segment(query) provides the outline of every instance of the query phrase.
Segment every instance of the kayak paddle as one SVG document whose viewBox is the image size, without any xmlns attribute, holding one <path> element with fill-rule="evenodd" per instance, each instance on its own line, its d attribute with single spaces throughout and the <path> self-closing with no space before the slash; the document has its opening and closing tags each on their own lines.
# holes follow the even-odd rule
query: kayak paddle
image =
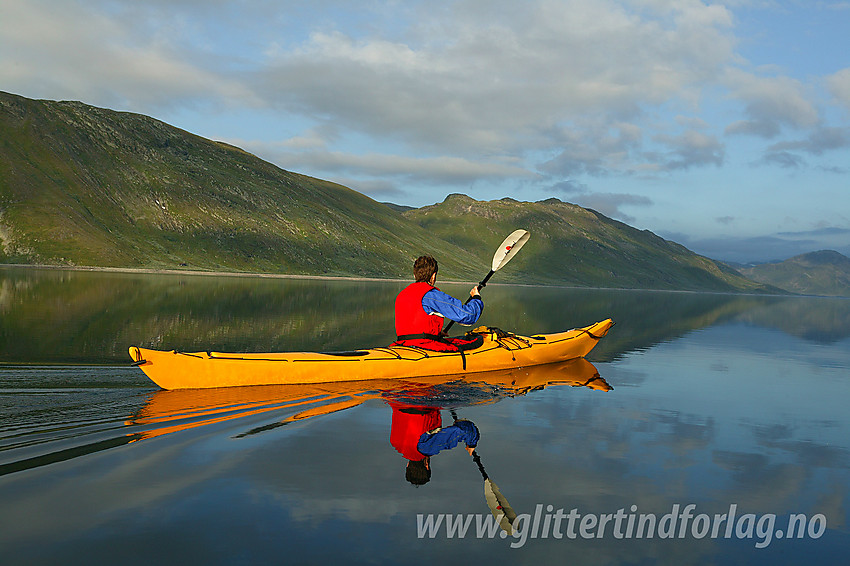
<svg viewBox="0 0 850 566">
<path fill-rule="evenodd" d="M 528 240 L 530 236 L 529 232 L 520 229 L 513 232 L 505 239 L 495 253 L 493 259 L 490 271 L 478 285 L 479 291 L 483 288 L 495 272 L 499 270 L 510 261 Z M 450 320 L 444 331 L 446 334 L 455 322 Z M 471 297 L 466 300 L 465 304 L 471 300 Z"/>
<path fill-rule="evenodd" d="M 513 524 L 517 517 L 516 513 L 502 494 L 496 484 L 491 481 L 484 468 L 477 450 L 473 449 L 472 456 L 473 460 L 476 464 L 484 480 L 484 490 L 485 500 L 493 516 L 499 523 L 500 528 L 508 535 L 513 535 Z M 453 408 L 450 412 L 455 422 L 458 420 L 458 416 Z"/>
<path fill-rule="evenodd" d="M 499 521 L 499 525 L 503 531 L 509 535 L 513 535 L 513 524 L 517 517 L 516 513 L 502 494 L 497 485 L 490 480 L 484 468 L 477 451 L 473 452 L 473 460 L 477 465 L 484 479 L 484 489 L 485 499 L 495 519 Z"/>
</svg>

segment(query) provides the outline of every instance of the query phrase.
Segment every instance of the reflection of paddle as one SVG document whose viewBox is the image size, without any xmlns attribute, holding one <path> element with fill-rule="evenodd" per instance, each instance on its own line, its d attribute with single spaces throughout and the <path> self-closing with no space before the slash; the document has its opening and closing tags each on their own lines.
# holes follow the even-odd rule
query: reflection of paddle
<svg viewBox="0 0 850 566">
<path fill-rule="evenodd" d="M 484 480 L 484 493 L 487 504 L 503 531 L 509 535 L 513 535 L 513 524 L 517 517 L 517 515 L 500 491 L 497 485 L 491 481 L 482 464 L 477 450 L 472 453 L 473 460 L 476 464 Z M 454 409 L 451 409 L 450 412 L 454 420 L 457 421 L 458 417 Z"/>
<path fill-rule="evenodd" d="M 481 462 L 478 452 L 473 452 L 473 459 L 477 465 L 484 479 L 484 489 L 485 499 L 493 515 L 499 522 L 499 526 L 509 535 L 513 535 L 513 524 L 517 517 L 517 515 L 499 489 L 497 485 L 490 480 Z"/>
<path fill-rule="evenodd" d="M 244 433 L 238 435 L 234 438 L 241 438 L 262 432 L 265 432 L 298 421 L 332 413 L 352 408 L 358 406 L 367 400 L 381 397 L 381 394 L 368 394 L 319 406 L 302 411 L 287 418 L 281 421 L 258 427 Z"/>
<path fill-rule="evenodd" d="M 509 262 L 530 237 L 530 234 L 524 230 L 516 230 L 507 237 L 496 251 L 494 255 L 490 272 L 485 277 L 478 285 L 479 291 L 483 288 L 495 272 L 500 269 Z M 454 323 L 454 321 L 450 321 L 446 327 L 443 332 L 447 333 Z M 468 303 L 471 297 L 465 302 Z"/>
</svg>

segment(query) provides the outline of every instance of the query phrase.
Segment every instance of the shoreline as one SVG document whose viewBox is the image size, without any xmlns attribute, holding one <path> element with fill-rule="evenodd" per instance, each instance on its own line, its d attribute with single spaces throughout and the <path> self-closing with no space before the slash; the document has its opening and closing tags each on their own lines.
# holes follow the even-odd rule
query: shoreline
<svg viewBox="0 0 850 566">
<path fill-rule="evenodd" d="M 154 275 L 200 276 L 281 279 L 369 282 L 402 283 L 413 281 L 409 279 L 371 277 L 293 274 L 253 272 L 215 271 L 202 271 L 183 269 L 106 267 L 100 266 L 77 266 L 34 264 L 0 264 L 0 268 L 36 269 L 85 272 Z M 589 290 L 674 293 L 712 294 L 737 296 L 782 297 L 850 298 L 841 296 L 804 295 L 790 292 L 786 294 L 699 290 L 636 288 L 589 286 L 551 284 L 541 283 L 488 283 L 488 286 Z M 442 280 L 443 284 L 476 284 L 478 281 Z"/>
<path fill-rule="evenodd" d="M 184 269 L 108 267 L 96 266 L 76 266 L 33 264 L 0 264 L 0 268 L 44 269 L 49 270 L 106 273 L 195 276 L 238 277 L 251 277 L 281 279 L 345 280 L 352 281 L 397 282 L 406 281 L 403 279 L 397 279 L 370 277 L 315 275 L 251 272 L 223 271 L 204 271 Z"/>
</svg>

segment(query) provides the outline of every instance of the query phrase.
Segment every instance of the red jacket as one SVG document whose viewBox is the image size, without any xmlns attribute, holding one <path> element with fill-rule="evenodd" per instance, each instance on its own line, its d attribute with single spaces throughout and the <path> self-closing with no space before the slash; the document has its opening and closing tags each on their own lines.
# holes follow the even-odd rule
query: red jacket
<svg viewBox="0 0 850 566">
<path fill-rule="evenodd" d="M 426 334 L 439 335 L 443 325 L 443 317 L 426 313 L 422 306 L 422 298 L 429 291 L 435 288 L 426 282 L 417 282 L 408 286 L 400 292 L 395 301 L 395 324 L 397 336 L 416 334 Z"/>
<path fill-rule="evenodd" d="M 441 426 L 441 418 L 440 409 L 435 407 L 422 407 L 390 402 L 388 403 L 392 408 L 392 421 L 390 439 L 392 446 L 408 460 L 419 461 L 426 457 L 418 450 L 417 445 L 422 434 Z"/>
</svg>

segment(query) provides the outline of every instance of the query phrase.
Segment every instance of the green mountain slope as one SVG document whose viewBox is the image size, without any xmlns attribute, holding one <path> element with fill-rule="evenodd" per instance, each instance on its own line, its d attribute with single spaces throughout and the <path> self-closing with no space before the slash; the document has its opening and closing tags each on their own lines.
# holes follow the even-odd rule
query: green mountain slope
<svg viewBox="0 0 850 566">
<path fill-rule="evenodd" d="M 279 169 L 235 147 L 207 140 L 144 116 L 101 109 L 74 102 L 35 101 L 0 92 L 0 262 L 163 268 L 184 267 L 206 270 L 227 270 L 307 274 L 356 275 L 409 277 L 409 264 L 419 251 L 439 254 L 446 244 L 380 203 L 342 186 Z M 469 265 L 476 260 L 460 249 L 443 259 L 453 277 L 473 276 Z"/>
<path fill-rule="evenodd" d="M 505 278 L 531 283 L 552 283 L 582 286 L 603 285 L 607 287 L 759 292 L 769 290 L 767 286 L 747 280 L 732 269 L 695 254 L 678 244 L 663 239 L 648 231 L 641 231 L 593 211 L 554 199 L 538 202 L 519 202 L 512 199 L 484 202 L 476 201 L 464 195 L 451 195 L 442 203 L 402 213 L 407 217 L 449 241 L 478 255 L 492 254 L 492 250 L 482 242 L 498 241 L 498 236 L 519 227 L 529 230 L 534 235 L 506 271 Z"/>
<path fill-rule="evenodd" d="M 793 257 L 780 263 L 765 264 L 739 269 L 741 273 L 750 278 L 795 293 L 834 296 L 850 296 L 850 258 L 831 250 L 822 250 Z"/>
<path fill-rule="evenodd" d="M 284 170 L 230 145 L 201 138 L 146 116 L 92 107 L 78 102 L 51 102 L 0 93 L 0 263 L 13 263 L 208 270 L 408 278 L 413 257 L 429 252 L 440 260 L 442 279 L 477 280 L 486 272 L 496 245 L 515 228 L 526 228 L 534 234 L 528 246 L 499 276 L 498 281 L 612 287 L 733 291 L 764 291 L 768 286 L 748 281 L 734 270 L 694 254 L 679 245 L 588 210 L 553 199 L 535 204 L 511 200 L 480 202 L 454 194 L 438 205 L 416 209 L 382 204 L 346 187 Z"/>
</svg>

